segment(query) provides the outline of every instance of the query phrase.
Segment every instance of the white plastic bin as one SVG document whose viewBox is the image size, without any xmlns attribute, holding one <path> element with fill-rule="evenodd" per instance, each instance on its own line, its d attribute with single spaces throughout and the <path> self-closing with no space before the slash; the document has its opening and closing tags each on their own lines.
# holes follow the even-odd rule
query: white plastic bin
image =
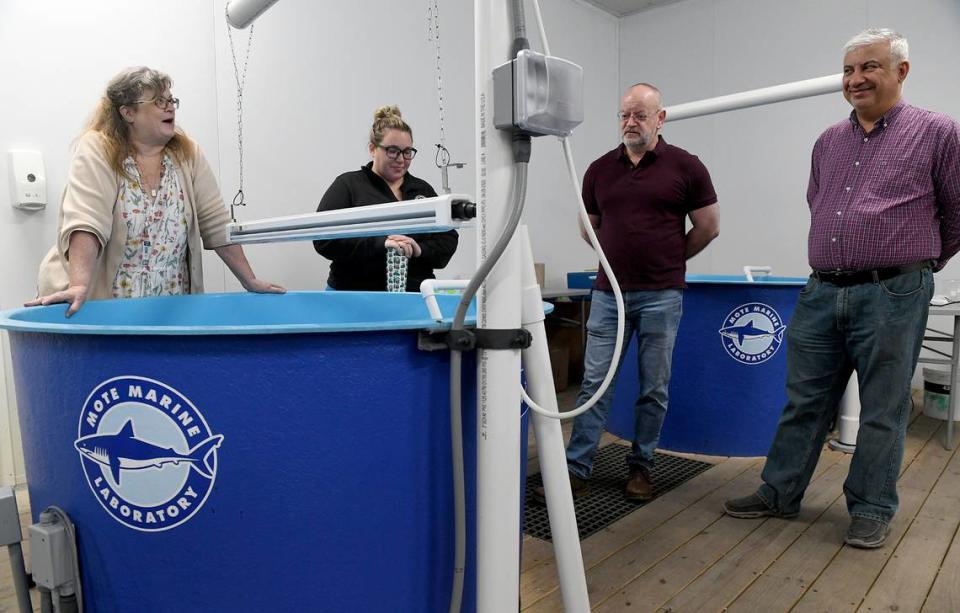
<svg viewBox="0 0 960 613">
<path fill-rule="evenodd" d="M 950 371 L 925 367 L 922 370 L 924 382 L 924 394 L 923 411 L 924 415 L 946 421 L 949 410 L 951 381 L 950 380 Z M 958 420 L 959 411 L 954 411 L 953 420 Z"/>
</svg>

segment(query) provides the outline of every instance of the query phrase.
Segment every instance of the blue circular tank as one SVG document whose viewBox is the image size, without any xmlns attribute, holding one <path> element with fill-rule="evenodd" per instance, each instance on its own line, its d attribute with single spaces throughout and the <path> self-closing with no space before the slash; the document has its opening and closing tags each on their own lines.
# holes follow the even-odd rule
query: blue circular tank
<svg viewBox="0 0 960 613">
<path fill-rule="evenodd" d="M 793 277 L 758 277 L 754 283 L 739 275 L 688 275 L 683 300 L 683 311 L 674 348 L 668 406 L 658 447 L 674 451 L 725 456 L 761 456 L 767 453 L 786 402 L 784 383 L 786 376 L 786 329 L 806 279 Z M 635 403 L 639 394 L 636 341 L 624 348 L 624 368 L 617 380 L 607 430 L 632 441 L 635 425 Z"/>
<path fill-rule="evenodd" d="M 76 523 L 85 602 L 88 611 L 324 611 L 351 612 L 447 610 L 452 575 L 453 541 L 449 416 L 449 352 L 418 350 L 418 330 L 450 327 L 431 321 L 419 295 L 351 292 L 307 292 L 282 295 L 222 294 L 89 302 L 77 315 L 65 320 L 63 305 L 0 313 L 0 327 L 9 330 L 31 506 L 35 518 L 49 504 L 62 507 Z M 465 354 L 463 397 L 469 515 L 474 509 L 475 376 L 471 354 Z M 474 604 L 473 533 L 469 536 L 465 610 Z M 442 311 L 452 317 L 459 296 L 439 296 Z"/>
</svg>

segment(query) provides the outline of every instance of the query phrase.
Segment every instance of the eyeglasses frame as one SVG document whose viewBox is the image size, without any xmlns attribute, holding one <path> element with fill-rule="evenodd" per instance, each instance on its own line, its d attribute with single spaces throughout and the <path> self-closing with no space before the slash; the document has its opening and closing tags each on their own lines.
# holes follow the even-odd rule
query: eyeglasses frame
<svg viewBox="0 0 960 613">
<path fill-rule="evenodd" d="M 401 156 L 402 156 L 404 160 L 409 161 L 413 160 L 418 151 L 415 147 L 410 147 L 403 149 L 393 145 L 387 146 L 379 145 L 378 143 L 377 147 L 384 150 L 388 158 L 394 160 Z M 395 154 L 391 155 L 390 151 L 391 149 L 396 150 Z"/>
</svg>

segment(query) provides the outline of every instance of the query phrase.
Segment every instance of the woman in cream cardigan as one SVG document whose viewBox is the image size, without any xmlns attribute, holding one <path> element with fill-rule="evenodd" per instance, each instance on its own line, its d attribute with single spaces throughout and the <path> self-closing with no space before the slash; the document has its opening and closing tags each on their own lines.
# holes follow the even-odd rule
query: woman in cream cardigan
<svg viewBox="0 0 960 613">
<path fill-rule="evenodd" d="M 175 114 L 180 102 L 170 94 L 171 80 L 166 74 L 142 66 L 125 70 L 112 79 L 85 133 L 79 138 L 61 203 L 57 243 L 41 263 L 38 283 L 39 297 L 25 306 L 69 303 L 68 318 L 87 300 L 199 293 L 203 291 L 201 249 L 214 249 L 247 291 L 265 293 L 284 293 L 284 288 L 256 277 L 240 246 L 227 244 L 225 229 L 229 217 L 211 169 L 197 145 L 175 126 Z"/>
</svg>

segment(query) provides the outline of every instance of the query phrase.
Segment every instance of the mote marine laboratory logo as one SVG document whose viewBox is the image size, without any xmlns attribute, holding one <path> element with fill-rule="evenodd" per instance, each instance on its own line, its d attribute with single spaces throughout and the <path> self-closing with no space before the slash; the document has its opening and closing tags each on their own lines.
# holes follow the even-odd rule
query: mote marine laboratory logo
<svg viewBox="0 0 960 613">
<path fill-rule="evenodd" d="M 166 384 L 140 376 L 121 376 L 102 382 L 90 394 L 83 405 L 78 428 L 78 438 L 74 443 L 90 488 L 104 509 L 117 521 L 133 529 L 152 532 L 171 529 L 189 520 L 203 505 L 214 485 L 217 469 L 217 451 L 224 439 L 223 435 L 213 433 L 200 412 L 185 396 Z"/>
<path fill-rule="evenodd" d="M 783 341 L 783 334 L 786 328 L 778 312 L 767 304 L 753 302 L 737 306 L 725 319 L 723 325 L 719 330 L 723 347 L 731 357 L 742 363 L 750 365 L 763 363 L 775 355 Z"/>
</svg>

